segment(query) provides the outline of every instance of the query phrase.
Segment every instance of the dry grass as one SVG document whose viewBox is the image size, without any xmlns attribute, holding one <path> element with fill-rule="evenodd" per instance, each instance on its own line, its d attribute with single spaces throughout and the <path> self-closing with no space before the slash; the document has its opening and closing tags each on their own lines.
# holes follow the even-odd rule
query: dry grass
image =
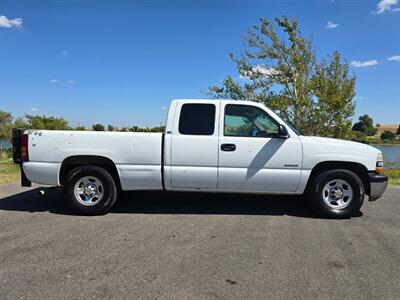
<svg viewBox="0 0 400 300">
<path fill-rule="evenodd" d="M 391 125 L 393 124 L 387 125 L 382 124 L 378 129 L 377 127 L 377 135 L 379 136 L 382 132 L 386 131 L 390 131 L 394 133 L 396 133 L 397 130 L 399 126 L 399 124 Z"/>
</svg>

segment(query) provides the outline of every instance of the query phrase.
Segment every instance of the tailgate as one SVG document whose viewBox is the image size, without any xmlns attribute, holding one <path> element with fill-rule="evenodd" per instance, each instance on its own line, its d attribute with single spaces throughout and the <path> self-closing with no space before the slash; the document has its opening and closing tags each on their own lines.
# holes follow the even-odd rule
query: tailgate
<svg viewBox="0 0 400 300">
<path fill-rule="evenodd" d="M 31 182 L 26 176 L 22 166 L 23 161 L 22 156 L 21 150 L 23 134 L 24 133 L 24 129 L 18 128 L 13 128 L 12 131 L 12 144 L 13 158 L 13 162 L 20 165 L 21 175 L 21 185 L 26 187 L 30 187 L 31 186 Z"/>
</svg>

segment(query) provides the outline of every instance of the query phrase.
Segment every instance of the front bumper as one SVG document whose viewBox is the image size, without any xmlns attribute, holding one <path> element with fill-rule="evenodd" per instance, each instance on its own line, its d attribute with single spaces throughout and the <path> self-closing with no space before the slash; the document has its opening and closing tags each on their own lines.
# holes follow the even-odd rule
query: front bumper
<svg viewBox="0 0 400 300">
<path fill-rule="evenodd" d="M 374 172 L 370 172 L 369 174 L 370 186 L 370 190 L 369 201 L 374 201 L 380 198 L 385 191 L 388 183 L 388 177 L 382 174 L 378 174 Z"/>
</svg>

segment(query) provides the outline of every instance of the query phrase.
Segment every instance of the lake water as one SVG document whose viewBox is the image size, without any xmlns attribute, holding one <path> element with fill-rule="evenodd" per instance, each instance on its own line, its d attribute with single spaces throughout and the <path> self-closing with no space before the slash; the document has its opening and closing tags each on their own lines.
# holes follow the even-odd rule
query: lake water
<svg viewBox="0 0 400 300">
<path fill-rule="evenodd" d="M 385 168 L 390 169 L 400 169 L 400 145 L 371 145 L 382 151 L 384 158 L 384 160 Z M 6 140 L 0 140 L 0 148 L 5 149 L 10 149 L 11 145 L 10 141 Z"/>
<path fill-rule="evenodd" d="M 0 140 L 0 149 L 11 149 L 12 146 L 9 140 Z"/>
<path fill-rule="evenodd" d="M 382 151 L 384 158 L 384 165 L 386 169 L 400 169 L 400 145 L 371 145 Z"/>
</svg>

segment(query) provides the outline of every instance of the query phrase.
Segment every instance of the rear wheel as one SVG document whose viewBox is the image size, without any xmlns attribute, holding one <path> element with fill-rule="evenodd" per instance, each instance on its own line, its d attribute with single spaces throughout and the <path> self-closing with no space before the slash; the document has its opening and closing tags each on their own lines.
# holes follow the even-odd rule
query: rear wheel
<svg viewBox="0 0 400 300">
<path fill-rule="evenodd" d="M 314 210 L 321 215 L 331 217 L 350 217 L 355 215 L 362 206 L 364 198 L 364 187 L 360 178 L 353 171 L 342 169 L 324 171 L 324 172 L 315 177 L 310 186 L 307 193 L 307 199 Z"/>
<path fill-rule="evenodd" d="M 77 213 L 87 215 L 92 215 L 103 214 L 109 211 L 116 201 L 118 194 L 115 182 L 112 176 L 103 168 L 96 166 L 81 166 L 74 169 L 67 175 L 66 182 L 64 189 L 69 206 Z"/>
</svg>

